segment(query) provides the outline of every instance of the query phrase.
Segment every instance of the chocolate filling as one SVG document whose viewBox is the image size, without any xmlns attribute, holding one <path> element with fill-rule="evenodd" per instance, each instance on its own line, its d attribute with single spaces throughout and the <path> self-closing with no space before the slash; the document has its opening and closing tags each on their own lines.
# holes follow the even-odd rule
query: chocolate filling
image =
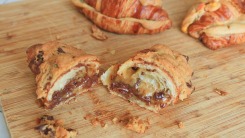
<svg viewBox="0 0 245 138">
<path fill-rule="evenodd" d="M 75 96 L 77 94 L 73 92 L 74 89 L 78 87 L 82 87 L 84 89 L 90 88 L 90 87 L 98 82 L 98 74 L 94 74 L 96 75 L 90 76 L 92 77 L 86 76 L 82 78 L 73 79 L 68 83 L 65 85 L 63 89 L 59 91 L 55 91 L 52 96 L 52 101 L 49 102 L 49 106 L 46 108 L 51 109 L 55 107 L 55 106 L 59 104 L 63 101 L 65 101 L 71 97 Z"/>
<path fill-rule="evenodd" d="M 146 105 L 158 105 L 162 108 L 164 108 L 166 106 L 166 102 L 168 102 L 171 98 L 171 97 L 168 93 L 169 89 L 167 89 L 164 91 L 159 92 L 155 92 L 153 96 L 143 96 L 139 94 L 138 85 L 139 87 L 140 80 L 138 79 L 136 83 L 133 87 L 127 84 L 125 84 L 121 82 L 113 82 L 110 87 L 110 89 L 120 94 L 126 98 L 128 99 L 133 96 L 135 96 L 141 100 L 141 101 L 145 102 Z"/>
<path fill-rule="evenodd" d="M 44 52 L 43 51 L 39 51 L 36 57 L 30 61 L 29 66 L 29 67 L 32 71 L 34 74 L 39 74 L 40 73 L 39 66 L 43 63 L 44 57 L 43 59 Z"/>
</svg>

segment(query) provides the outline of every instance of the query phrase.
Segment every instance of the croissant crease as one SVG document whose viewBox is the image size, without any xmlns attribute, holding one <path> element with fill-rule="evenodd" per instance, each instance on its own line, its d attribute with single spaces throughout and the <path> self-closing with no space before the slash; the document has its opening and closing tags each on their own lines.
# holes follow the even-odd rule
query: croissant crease
<svg viewBox="0 0 245 138">
<path fill-rule="evenodd" d="M 189 58 L 180 54 L 180 53 L 173 51 L 167 47 L 162 45 L 156 45 L 151 48 L 143 50 L 139 52 L 133 57 L 121 64 L 117 64 L 112 66 L 101 76 L 101 80 L 103 84 L 107 86 L 110 92 L 111 93 L 130 101 L 139 105 L 140 106 L 155 112 L 157 112 L 168 105 L 176 103 L 178 100 L 182 100 L 188 97 L 194 89 L 191 82 L 191 77 L 194 73 L 188 63 Z"/>
<path fill-rule="evenodd" d="M 198 4 L 191 8 L 191 9 L 184 20 L 182 24 L 182 31 L 189 34 L 191 36 L 199 39 L 209 48 L 215 50 L 219 48 L 225 47 L 238 44 L 245 43 L 245 0 L 209 0 L 209 2 L 203 3 Z"/>
<path fill-rule="evenodd" d="M 99 68 L 100 64 L 97 57 L 87 54 L 81 50 L 58 42 L 49 42 L 45 44 L 39 44 L 31 46 L 27 50 L 27 61 L 31 70 L 36 76 L 37 89 L 36 91 L 37 97 L 41 102 L 46 109 L 51 109 L 63 103 L 66 103 L 80 94 L 87 91 L 92 86 L 97 83 L 98 79 Z"/>
<path fill-rule="evenodd" d="M 152 34 L 162 32 L 170 28 L 172 24 L 169 18 L 167 13 L 162 9 L 162 0 L 72 0 L 73 4 L 80 9 L 81 12 L 95 24 L 99 27 L 110 32 L 121 34 Z"/>
</svg>

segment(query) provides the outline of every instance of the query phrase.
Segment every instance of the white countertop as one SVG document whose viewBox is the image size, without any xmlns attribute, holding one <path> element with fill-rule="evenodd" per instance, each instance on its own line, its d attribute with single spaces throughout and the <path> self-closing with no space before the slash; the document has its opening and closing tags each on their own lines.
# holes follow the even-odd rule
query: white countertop
<svg viewBox="0 0 245 138">
<path fill-rule="evenodd" d="M 0 138 L 10 138 L 10 136 L 6 123 L 2 110 L 2 107 L 0 102 Z M 18 1 L 20 0 L 0 0 L 0 4 L 4 4 L 12 2 Z"/>
</svg>

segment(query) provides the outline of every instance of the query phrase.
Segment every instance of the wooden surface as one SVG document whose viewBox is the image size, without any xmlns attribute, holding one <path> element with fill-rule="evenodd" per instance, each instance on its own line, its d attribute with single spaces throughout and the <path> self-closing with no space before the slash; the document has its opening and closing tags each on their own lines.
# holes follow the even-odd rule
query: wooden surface
<svg viewBox="0 0 245 138">
<path fill-rule="evenodd" d="M 79 133 L 79 137 L 171 137 L 206 137 L 210 136 L 217 137 L 245 137 L 245 45 L 243 45 L 212 51 L 203 46 L 201 43 L 180 32 L 179 26 L 188 8 L 198 1 L 192 0 L 164 0 L 164 6 L 174 23 L 174 27 L 163 33 L 152 35 L 140 35 L 136 36 L 128 35 L 118 35 L 110 33 L 105 33 L 110 38 L 103 42 L 96 40 L 90 36 L 91 21 L 89 21 L 74 8 L 68 0 L 37 0 L 28 1 L 0 6 L 0 88 L 1 100 L 4 112 L 12 137 L 39 137 L 39 134 L 32 129 L 36 126 L 35 119 L 44 114 L 54 115 L 55 118 L 65 120 L 65 126 L 77 129 Z M 27 66 L 25 52 L 28 47 L 34 44 L 46 42 L 57 38 L 64 43 L 73 45 L 84 50 L 88 53 L 94 54 L 100 57 L 103 63 L 105 68 L 114 63 L 123 61 L 132 56 L 135 52 L 159 43 L 164 44 L 190 57 L 190 63 L 195 71 L 193 79 L 193 83 L 196 87 L 196 91 L 192 94 L 190 98 L 174 106 L 169 107 L 165 109 L 159 115 L 135 106 L 131 106 L 131 104 L 117 97 L 112 97 L 103 87 L 99 87 L 94 90 L 79 97 L 76 102 L 63 106 L 52 111 L 46 111 L 38 107 L 35 101 L 36 97 L 35 92 L 35 81 L 34 76 Z M 92 113 L 99 109 L 110 111 L 119 116 L 129 110 L 133 115 L 138 115 L 142 118 L 150 118 L 151 122 L 151 127 L 147 130 L 145 134 L 139 134 L 123 128 L 119 125 L 115 125 L 108 121 L 108 127 L 92 126 L 89 121 L 83 118 L 88 112 Z M 218 88 L 228 92 L 228 96 L 221 96 L 213 92 L 213 88 Z M 176 121 L 182 121 L 185 127 L 180 130 L 176 124 Z M 115 56 L 110 53 L 111 50 L 116 50 Z M 101 104 L 95 104 L 98 99 Z"/>
</svg>

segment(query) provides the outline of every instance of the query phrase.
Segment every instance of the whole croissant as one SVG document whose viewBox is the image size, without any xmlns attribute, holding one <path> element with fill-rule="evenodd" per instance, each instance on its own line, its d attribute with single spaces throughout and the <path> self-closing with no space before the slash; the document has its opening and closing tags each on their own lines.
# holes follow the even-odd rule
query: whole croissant
<svg viewBox="0 0 245 138">
<path fill-rule="evenodd" d="M 189 34 L 191 36 L 199 39 L 209 48 L 214 50 L 220 48 L 243 43 L 245 42 L 245 0 L 209 0 L 209 2 L 199 4 L 193 7 L 189 12 L 183 22 L 182 27 L 182 31 Z"/>
<path fill-rule="evenodd" d="M 122 34 L 152 34 L 162 32 L 170 28 L 172 24 L 170 19 L 168 18 L 168 14 L 162 8 L 162 0 L 72 0 L 73 4 L 80 9 L 81 12 L 94 23 L 99 27 L 110 32 Z"/>
</svg>

